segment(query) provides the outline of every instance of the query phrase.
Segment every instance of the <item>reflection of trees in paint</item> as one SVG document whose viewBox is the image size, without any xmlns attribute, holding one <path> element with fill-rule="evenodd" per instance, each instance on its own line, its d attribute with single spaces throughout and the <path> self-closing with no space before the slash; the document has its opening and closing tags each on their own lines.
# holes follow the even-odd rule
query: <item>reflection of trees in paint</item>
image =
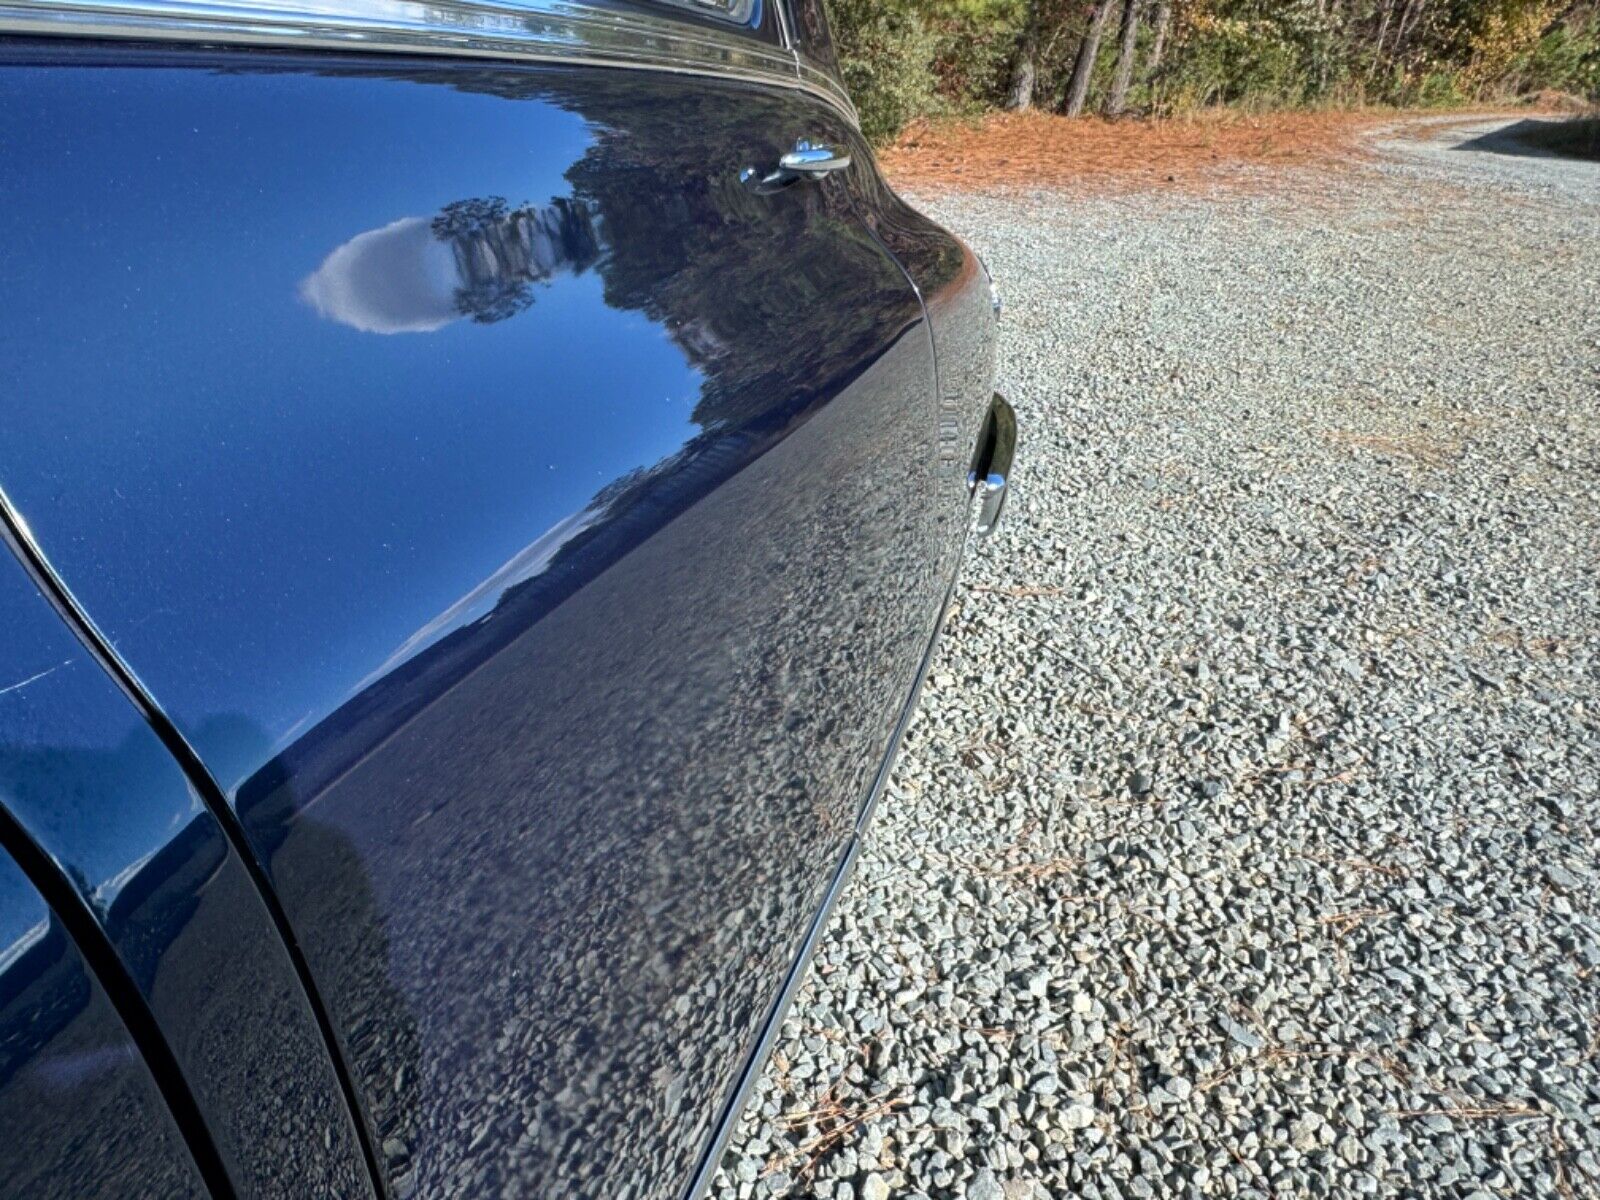
<svg viewBox="0 0 1600 1200">
<path fill-rule="evenodd" d="M 511 210 L 505 199 L 497 196 L 457 201 L 447 205 L 429 224 L 434 237 L 450 247 L 461 281 L 453 296 L 458 313 L 484 325 L 522 313 L 533 301 L 533 284 L 546 281 L 562 268 L 579 274 L 599 259 L 599 241 L 591 213 L 585 205 L 560 197 L 541 209 L 527 204 Z"/>
<path fill-rule="evenodd" d="M 666 330 L 704 377 L 693 417 L 705 430 L 738 428 L 770 411 L 773 397 L 812 398 L 830 393 L 921 315 L 916 298 L 859 217 L 855 176 L 795 187 L 773 196 L 756 196 L 738 181 L 738 168 L 775 161 L 789 147 L 756 131 L 801 129 L 794 104 L 786 99 L 706 90 L 676 95 L 670 105 L 644 88 L 568 87 L 549 79 L 538 97 L 580 113 L 590 124 L 593 140 L 565 173 L 575 198 L 599 216 L 608 247 L 599 268 L 609 306 L 643 314 Z M 842 120 L 807 111 L 803 129 L 816 138 L 850 141 Z"/>
<path fill-rule="evenodd" d="M 921 318 L 920 306 L 893 261 L 885 257 L 861 216 L 860 189 L 873 185 L 866 171 L 762 198 L 748 191 L 737 180 L 740 167 L 773 162 L 792 145 L 769 130 L 852 142 L 844 121 L 783 96 L 710 84 L 668 92 L 648 80 L 509 71 L 496 67 L 454 66 L 380 72 L 391 77 L 511 100 L 549 103 L 584 118 L 590 142 L 565 173 L 572 195 L 537 211 L 549 219 L 566 206 L 593 246 L 588 256 L 573 252 L 573 270 L 594 266 L 603 281 L 605 301 L 613 310 L 639 312 L 663 329 L 703 378 L 693 418 L 705 430 L 738 428 L 769 409 L 773 396 L 814 397 L 831 392 L 902 330 Z M 450 313 L 488 324 L 526 310 L 529 302 L 512 269 L 482 274 L 489 286 L 474 287 L 478 275 L 461 272 L 459 302 Z M 496 250 L 523 213 L 491 197 L 449 204 L 450 229 L 471 243 L 475 254 Z M 805 352 L 791 352 L 803 328 Z"/>
</svg>

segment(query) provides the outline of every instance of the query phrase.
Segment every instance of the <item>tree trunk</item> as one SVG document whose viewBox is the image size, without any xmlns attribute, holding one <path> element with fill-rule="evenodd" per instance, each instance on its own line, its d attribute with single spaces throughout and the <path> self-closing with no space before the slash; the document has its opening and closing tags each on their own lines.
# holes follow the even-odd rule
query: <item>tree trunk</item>
<svg viewBox="0 0 1600 1200">
<path fill-rule="evenodd" d="M 1096 0 L 1083 38 L 1080 45 L 1067 93 L 1064 111 L 1070 117 L 1080 116 L 1085 105 L 1106 19 L 1112 6 L 1113 0 Z"/>
<path fill-rule="evenodd" d="M 1394 0 L 1383 0 L 1380 19 L 1377 30 L 1374 52 L 1374 67 L 1380 62 L 1383 56 L 1384 47 L 1393 13 Z"/>
<path fill-rule="evenodd" d="M 1394 52 L 1397 56 L 1406 49 L 1419 22 L 1425 6 L 1424 0 L 1408 0 L 1405 8 L 1402 13 L 1394 44 Z"/>
<path fill-rule="evenodd" d="M 1026 9 L 1025 24 L 1012 68 L 1006 107 L 1012 111 L 1026 111 L 1032 107 L 1037 74 L 1039 19 L 1038 0 L 1029 0 Z"/>
<path fill-rule="evenodd" d="M 1110 116 L 1120 116 L 1126 107 L 1126 97 L 1131 82 L 1135 56 L 1142 0 L 1125 0 L 1121 24 L 1119 52 L 1111 91 L 1106 110 Z"/>
<path fill-rule="evenodd" d="M 1172 0 L 1159 0 L 1155 19 L 1154 36 L 1148 66 L 1148 74 L 1153 77 L 1159 72 L 1161 66 L 1170 28 L 1172 13 Z"/>
</svg>

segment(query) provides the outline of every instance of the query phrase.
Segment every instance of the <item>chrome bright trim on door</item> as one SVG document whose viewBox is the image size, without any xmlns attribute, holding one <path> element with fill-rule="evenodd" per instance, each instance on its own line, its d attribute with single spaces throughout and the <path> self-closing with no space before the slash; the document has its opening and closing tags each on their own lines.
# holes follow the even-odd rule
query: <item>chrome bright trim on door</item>
<svg viewBox="0 0 1600 1200">
<path fill-rule="evenodd" d="M 803 90 L 822 99 L 856 123 L 855 109 L 839 82 L 803 62 L 794 50 L 761 42 L 748 36 L 675 20 L 671 16 L 597 9 L 569 0 L 288 0 L 229 3 L 222 0 L 3 0 L 0 4 L 0 32 L 41 36 L 151 40 L 472 57 L 545 63 L 604 65 L 708 75 Z"/>
</svg>

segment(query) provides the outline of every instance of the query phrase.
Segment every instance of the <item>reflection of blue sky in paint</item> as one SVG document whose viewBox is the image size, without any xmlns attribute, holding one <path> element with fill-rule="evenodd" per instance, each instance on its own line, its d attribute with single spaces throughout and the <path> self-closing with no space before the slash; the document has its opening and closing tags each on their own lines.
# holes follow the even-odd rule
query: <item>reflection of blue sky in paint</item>
<svg viewBox="0 0 1600 1200">
<path fill-rule="evenodd" d="M 358 686 L 368 686 L 454 630 L 490 615 L 505 592 L 543 572 L 564 545 L 604 517 L 606 510 L 603 505 L 593 504 L 580 512 L 565 518 L 528 546 L 520 551 L 484 580 L 410 636 Z"/>
<path fill-rule="evenodd" d="M 0 800 L 43 847 L 71 847 L 72 872 L 89 902 L 101 912 L 107 912 L 138 871 L 191 822 L 203 818 L 203 806 L 164 747 L 98 665 L 83 654 L 72 655 L 73 639 L 16 564 L 0 562 L 0 610 L 11 615 L 11 624 L 0 644 L 0 676 L 27 679 L 27 684 L 0 693 Z M 4 931 L 0 929 L 0 955 L 4 952 Z"/>
<path fill-rule="evenodd" d="M 335 694 L 319 690 L 326 663 L 294 660 L 271 665 L 282 719 L 266 732 L 279 750 L 384 672 L 490 608 L 506 588 L 529 577 L 594 514 L 590 502 L 612 480 L 671 455 L 699 430 L 691 418 L 702 380 L 670 335 L 639 313 L 607 307 L 599 275 L 557 276 L 526 314 L 490 326 L 459 319 L 407 344 L 438 347 L 438 353 L 412 356 L 418 369 L 400 393 L 391 433 L 398 445 L 382 456 L 404 465 L 410 480 L 396 492 L 389 478 L 367 481 L 318 470 L 305 482 L 338 492 L 327 507 L 344 515 L 343 528 L 309 530 L 310 546 L 335 546 L 328 566 L 341 559 L 355 574 L 381 578 L 390 573 L 387 559 L 426 553 L 431 563 L 424 572 L 407 563 L 407 581 L 429 585 L 470 578 L 472 587 L 449 594 L 416 588 L 389 596 L 383 606 L 351 605 L 369 620 L 347 629 L 335 613 L 319 607 L 316 618 L 339 631 L 323 644 L 344 666 L 329 674 L 363 683 Z M 395 530 L 393 542 L 351 541 L 345 531 Z M 470 404 L 457 406 L 452 399 L 463 386 L 471 389 Z M 291 713 L 287 704 L 303 695 L 316 702 Z M 330 584 L 335 593 L 349 584 L 342 571 Z M 390 501 L 384 512 L 367 512 L 380 497 Z M 611 347 L 611 358 L 596 357 L 594 345 Z M 353 413 L 351 423 L 370 431 L 367 421 Z M 373 381 L 361 381 L 354 391 L 370 393 Z M 370 339 L 346 326 L 344 337 Z"/>
<path fill-rule="evenodd" d="M 197 819 L 208 820 L 199 800 L 171 756 L 106 673 L 82 648 L 15 560 L 0 556 L 0 611 L 8 616 L 4 636 L 0 636 L 0 680 L 16 681 L 0 690 L 0 801 L 41 848 L 66 855 L 68 873 L 92 907 L 105 914 L 143 866 Z M 43 905 L 7 891 L 4 854 L 0 852 L 0 969 L 26 952 L 40 934 L 32 926 L 42 919 Z M 31 908 L 38 917 L 12 917 Z M 6 925 L 20 918 L 20 928 Z"/>
<path fill-rule="evenodd" d="M 18 961 L 35 945 L 44 940 L 49 930 L 48 918 L 41 917 L 33 924 L 18 931 L 13 927 L 0 934 L 0 974 L 2 974 Z"/>
<path fill-rule="evenodd" d="M 114 108 L 76 88 L 70 72 L 17 69 L 0 80 L 0 141 L 50 150 L 8 181 L 6 294 L 15 300 L 12 331 L 32 352 L 13 356 L 7 438 L 0 445 L 0 474 L 48 547 L 61 529 L 102 529 L 110 512 L 124 530 L 163 532 L 103 541 L 97 553 L 130 557 L 78 573 L 89 604 L 135 662 L 155 652 L 142 641 L 154 612 L 217 612 L 161 654 L 161 697 L 187 731 L 228 708 L 239 679 L 271 681 L 254 713 L 266 743 L 280 746 L 349 699 L 349 681 L 368 679 L 406 645 L 427 645 L 457 611 L 478 611 L 499 572 L 582 512 L 611 481 L 674 454 L 693 435 L 702 377 L 667 331 L 640 312 L 610 307 L 599 270 L 559 271 L 537 284 L 528 310 L 492 323 L 450 318 L 444 306 L 448 270 L 419 225 L 455 203 L 485 196 L 542 208 L 572 192 L 564 173 L 595 137 L 582 117 L 557 107 L 408 83 L 265 75 L 252 82 L 248 120 L 215 118 L 196 102 L 193 73 L 152 69 L 123 74 Z M 239 747 L 213 762 L 225 788 L 261 749 Z M 127 592 L 95 584 L 132 574 L 142 581 L 137 612 L 128 610 Z M 58 424 L 68 396 L 75 417 L 69 455 Z M 66 223 L 79 238 L 20 236 Z M 285 161 L 305 165 L 294 177 L 275 168 Z"/>
</svg>

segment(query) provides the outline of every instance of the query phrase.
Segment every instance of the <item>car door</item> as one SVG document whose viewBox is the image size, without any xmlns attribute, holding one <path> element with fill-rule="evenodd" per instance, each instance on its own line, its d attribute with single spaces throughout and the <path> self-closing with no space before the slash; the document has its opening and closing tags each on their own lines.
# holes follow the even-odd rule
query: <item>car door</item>
<svg viewBox="0 0 1600 1200">
<path fill-rule="evenodd" d="M 387 1195 L 675 1196 L 700 1166 L 814 917 L 840 869 L 935 632 L 959 525 L 942 502 L 932 344 L 917 294 L 868 221 L 870 163 L 762 190 L 797 139 L 838 147 L 854 136 L 845 112 L 764 59 L 756 28 L 710 74 L 395 56 L 14 44 L 0 73 L 0 141 L 30 169 L 6 178 L 3 335 L 11 379 L 0 480 L 31 557 L 169 735 L 237 849 L 258 869 L 325 1017 Z"/>
</svg>

